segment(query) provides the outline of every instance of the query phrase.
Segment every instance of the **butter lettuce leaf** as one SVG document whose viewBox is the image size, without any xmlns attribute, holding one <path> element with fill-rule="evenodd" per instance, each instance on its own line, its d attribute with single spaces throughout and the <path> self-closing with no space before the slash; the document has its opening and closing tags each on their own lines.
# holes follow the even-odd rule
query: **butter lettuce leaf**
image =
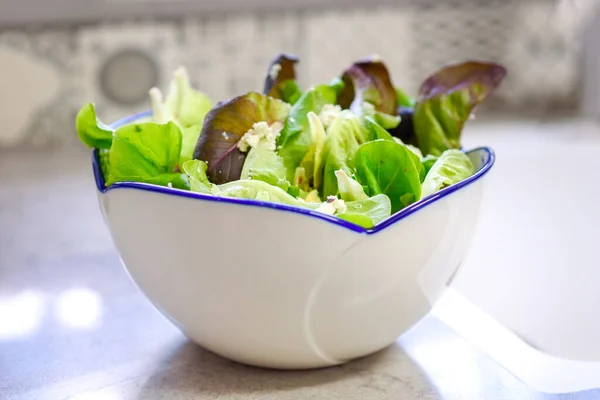
<svg viewBox="0 0 600 400">
<path fill-rule="evenodd" d="M 391 203 L 389 198 L 384 194 L 379 194 L 372 197 L 355 201 L 346 202 L 346 211 L 335 215 L 338 217 L 368 229 L 371 228 L 391 216 Z"/>
<path fill-rule="evenodd" d="M 295 186 L 299 183 L 296 178 L 301 172 L 305 180 L 303 190 L 309 190 L 310 187 L 319 188 L 322 181 L 322 171 L 323 161 L 322 157 L 326 136 L 325 129 L 321 120 L 314 112 L 310 111 L 307 115 L 309 123 L 309 129 L 311 137 L 311 143 L 307 152 L 295 172 L 294 181 Z"/>
<path fill-rule="evenodd" d="M 260 180 L 275 186 L 277 186 L 286 191 L 290 187 L 290 183 L 286 178 L 286 169 L 284 165 L 283 160 L 275 151 L 269 149 L 265 146 L 260 145 L 253 148 L 249 151 L 243 166 L 241 177 L 242 180 L 247 179 Z"/>
<path fill-rule="evenodd" d="M 462 181 L 475 173 L 475 169 L 470 159 L 466 154 L 459 150 L 453 149 L 445 151 L 435 162 L 427 174 L 422 186 L 422 198 L 426 197 L 446 187 Z"/>
<path fill-rule="evenodd" d="M 194 125 L 189 127 L 181 129 L 182 139 L 182 147 L 181 149 L 179 165 L 181 165 L 185 162 L 192 159 L 194 150 L 202 129 L 202 125 Z"/>
<path fill-rule="evenodd" d="M 202 124 L 205 117 L 213 105 L 209 97 L 205 94 L 196 90 L 191 86 L 188 74 L 184 68 L 180 67 L 174 73 L 164 104 L 164 109 L 153 101 L 155 114 L 163 120 L 155 122 L 164 123 L 172 119 L 164 120 L 170 116 L 180 127 L 185 128 Z"/>
<path fill-rule="evenodd" d="M 359 146 L 369 140 L 369 133 L 361 122 L 361 119 L 349 110 L 343 110 L 334 120 L 328 130 L 323 152 L 323 185 L 321 189 L 323 197 L 338 195 L 338 186 L 336 172 L 341 169 L 350 177 L 354 168 L 354 158 Z"/>
<path fill-rule="evenodd" d="M 421 159 L 421 163 L 423 166 L 425 171 L 425 175 L 427 175 L 431 168 L 438 159 L 440 157 L 431 155 L 427 155 Z"/>
<path fill-rule="evenodd" d="M 316 208 L 318 204 L 310 207 L 310 203 L 300 200 L 292 196 L 281 188 L 259 180 L 238 180 L 213 187 L 213 194 L 217 196 L 237 198 L 254 200 L 279 203 L 305 208 Z"/>
<path fill-rule="evenodd" d="M 187 160 L 182 166 L 182 170 L 188 175 L 190 187 L 190 191 L 197 192 L 207 194 L 212 194 L 212 185 L 209 180 L 206 173 L 208 167 L 206 163 L 202 161 L 198 160 Z"/>
<path fill-rule="evenodd" d="M 279 155 L 283 157 L 287 170 L 287 176 L 288 180 L 292 180 L 296 169 L 300 164 L 311 147 L 312 141 L 312 136 L 308 117 L 308 113 L 311 112 L 318 114 L 326 104 L 334 104 L 337 100 L 337 96 L 342 87 L 341 80 L 335 79 L 327 84 L 318 85 L 306 91 L 303 94 L 292 107 L 285 121 L 284 126 L 278 139 L 279 151 Z"/>
</svg>

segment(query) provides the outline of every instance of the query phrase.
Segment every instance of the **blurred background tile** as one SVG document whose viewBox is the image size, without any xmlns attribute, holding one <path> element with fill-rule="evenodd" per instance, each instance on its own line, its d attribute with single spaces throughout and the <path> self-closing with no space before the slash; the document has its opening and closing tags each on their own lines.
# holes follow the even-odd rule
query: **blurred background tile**
<svg viewBox="0 0 600 400">
<path fill-rule="evenodd" d="M 261 90 L 266 67 L 271 59 L 281 51 L 300 55 L 300 84 L 307 85 L 326 80 L 337 75 L 353 60 L 372 54 L 379 54 L 389 66 L 396 84 L 415 94 L 422 79 L 443 65 L 473 58 L 492 60 L 505 64 L 511 73 L 480 116 L 500 114 L 518 117 L 546 118 L 561 115 L 596 115 L 600 90 L 596 72 L 588 72 L 600 53 L 590 35 L 599 0 L 526 0 L 488 1 L 474 0 L 375 2 L 367 6 L 358 2 L 332 2 L 329 7 L 291 2 L 286 6 L 269 7 L 270 2 L 249 2 L 243 8 L 235 1 L 210 2 L 203 6 L 183 1 L 168 10 L 157 5 L 149 10 L 143 8 L 144 0 L 102 3 L 102 11 L 95 20 L 83 8 L 71 9 L 62 22 L 48 13 L 48 22 L 31 10 L 34 25 L 27 21 L 27 10 L 13 6 L 15 19 L 0 26 L 0 58 L 4 70 L 0 100 L 0 116 L 7 126 L 0 135 L 0 147 L 67 145 L 75 142 L 73 121 L 79 107 L 89 100 L 97 103 L 101 117 L 109 121 L 148 108 L 147 90 L 155 85 L 165 90 L 172 71 L 179 65 L 187 66 L 194 84 L 218 101 L 252 90 Z M 61 0 L 56 7 L 66 7 L 70 0 Z M 118 18 L 120 9 L 129 19 Z"/>
</svg>

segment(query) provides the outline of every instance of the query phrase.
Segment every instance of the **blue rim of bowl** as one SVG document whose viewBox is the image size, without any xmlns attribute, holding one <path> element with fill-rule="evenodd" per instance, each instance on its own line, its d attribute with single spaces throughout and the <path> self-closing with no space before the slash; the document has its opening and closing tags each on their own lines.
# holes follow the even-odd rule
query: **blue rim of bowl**
<svg viewBox="0 0 600 400">
<path fill-rule="evenodd" d="M 487 159 L 478 171 L 467 179 L 443 189 L 423 199 L 408 206 L 371 228 L 367 229 L 345 220 L 309 209 L 301 208 L 284 204 L 245 199 L 221 197 L 139 182 L 117 182 L 107 187 L 101 169 L 98 149 L 94 149 L 92 159 L 93 170 L 97 189 L 103 194 L 110 190 L 124 188 L 134 189 L 215 202 L 235 204 L 273 209 L 291 212 L 317 218 L 358 233 L 373 234 L 379 232 L 442 198 L 447 196 L 475 182 L 481 178 L 491 169 L 495 162 L 495 153 L 489 147 L 480 147 L 468 151 L 467 154 L 475 152 L 482 151 L 487 154 Z M 124 117 L 110 125 L 113 130 L 121 126 L 152 116 L 151 110 Z"/>
</svg>

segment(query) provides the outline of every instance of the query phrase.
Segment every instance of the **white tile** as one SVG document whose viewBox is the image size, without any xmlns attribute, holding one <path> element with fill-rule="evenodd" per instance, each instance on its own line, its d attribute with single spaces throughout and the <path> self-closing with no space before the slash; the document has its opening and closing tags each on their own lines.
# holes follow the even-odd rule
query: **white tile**
<svg viewBox="0 0 600 400">
<path fill-rule="evenodd" d="M 0 45 L 0 64 L 3 72 L 0 76 L 0 118 L 2 122 L 2 129 L 0 129 L 0 146 L 16 145 L 23 137 L 29 125 L 41 107 L 53 100 L 57 100 L 60 87 L 60 74 L 51 64 L 32 55 L 10 47 Z"/>
<path fill-rule="evenodd" d="M 382 8 L 373 10 L 347 11 L 342 12 L 312 13 L 307 16 L 305 31 L 304 45 L 308 54 L 303 63 L 303 67 L 306 74 L 305 82 L 313 84 L 325 81 L 342 74 L 344 70 L 356 60 L 377 53 L 387 65 L 395 84 L 412 90 L 415 86 L 406 72 L 410 70 L 410 57 L 412 46 L 411 12 L 407 9 L 390 9 Z"/>
</svg>

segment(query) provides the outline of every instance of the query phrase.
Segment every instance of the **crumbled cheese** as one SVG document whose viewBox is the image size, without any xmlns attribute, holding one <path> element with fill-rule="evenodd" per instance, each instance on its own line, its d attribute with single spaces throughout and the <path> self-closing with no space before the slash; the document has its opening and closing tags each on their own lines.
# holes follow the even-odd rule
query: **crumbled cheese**
<svg viewBox="0 0 600 400">
<path fill-rule="evenodd" d="M 318 212 L 319 212 L 330 215 L 334 215 L 336 210 L 334 206 L 330 203 L 326 202 L 324 202 L 315 210 Z"/>
<path fill-rule="evenodd" d="M 173 188 L 173 186 L 171 182 L 168 182 L 167 186 L 170 188 Z"/>
<path fill-rule="evenodd" d="M 282 66 L 278 63 L 273 65 L 272 65 L 269 71 L 269 75 L 272 80 L 275 80 L 277 77 L 282 68 Z"/>
<path fill-rule="evenodd" d="M 268 149 L 274 151 L 276 148 L 276 141 L 283 127 L 283 124 L 277 121 L 270 125 L 264 121 L 254 123 L 250 130 L 244 134 L 238 144 L 238 149 L 243 152 L 247 152 L 250 148 L 255 147 L 260 143 L 264 143 Z"/>
<path fill-rule="evenodd" d="M 223 131 L 222 133 L 222 137 L 226 140 L 230 139 L 229 138 L 229 134 L 228 136 L 227 132 Z"/>
<path fill-rule="evenodd" d="M 327 214 L 332 215 L 346 212 L 347 208 L 345 202 L 335 196 L 328 196 L 327 200 L 319 206 L 316 210 L 317 211 Z"/>
<path fill-rule="evenodd" d="M 319 118 L 325 128 L 332 124 L 336 117 L 340 114 L 342 110 L 340 106 L 331 104 L 326 104 L 324 106 L 319 114 Z"/>
</svg>

